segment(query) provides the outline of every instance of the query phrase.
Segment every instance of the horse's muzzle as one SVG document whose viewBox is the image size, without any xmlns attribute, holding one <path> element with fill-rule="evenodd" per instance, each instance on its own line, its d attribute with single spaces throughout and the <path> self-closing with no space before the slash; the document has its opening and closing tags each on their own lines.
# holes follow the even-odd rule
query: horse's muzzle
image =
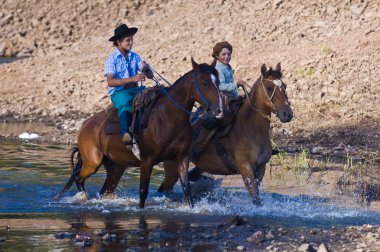
<svg viewBox="0 0 380 252">
<path fill-rule="evenodd" d="M 222 119 L 224 115 L 224 114 L 222 109 L 218 109 L 216 112 L 215 117 L 218 119 Z"/>
<path fill-rule="evenodd" d="M 292 120 L 293 116 L 293 112 L 289 105 L 284 107 L 280 108 L 277 109 L 277 113 L 276 113 L 278 118 L 279 118 L 282 123 L 290 122 Z"/>
</svg>

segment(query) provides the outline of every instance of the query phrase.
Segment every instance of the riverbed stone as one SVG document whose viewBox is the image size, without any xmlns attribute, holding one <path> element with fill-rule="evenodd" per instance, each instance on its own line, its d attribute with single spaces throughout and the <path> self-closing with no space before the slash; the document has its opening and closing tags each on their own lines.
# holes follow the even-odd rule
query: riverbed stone
<svg viewBox="0 0 380 252">
<path fill-rule="evenodd" d="M 239 245 L 241 246 L 237 246 L 237 250 L 240 251 L 245 251 L 245 246 Z"/>
<path fill-rule="evenodd" d="M 298 251 L 303 252 L 309 252 L 313 251 L 313 246 L 312 248 L 311 244 L 305 243 L 301 245 L 298 249 Z"/>
<path fill-rule="evenodd" d="M 318 248 L 317 252 L 328 252 L 327 248 L 326 248 L 325 244 L 321 243 L 319 247 Z"/>
<path fill-rule="evenodd" d="M 260 231 L 257 231 L 249 237 L 248 236 L 247 241 L 251 243 L 258 244 L 264 241 L 265 239 L 265 233 L 263 231 L 259 230 Z"/>
</svg>

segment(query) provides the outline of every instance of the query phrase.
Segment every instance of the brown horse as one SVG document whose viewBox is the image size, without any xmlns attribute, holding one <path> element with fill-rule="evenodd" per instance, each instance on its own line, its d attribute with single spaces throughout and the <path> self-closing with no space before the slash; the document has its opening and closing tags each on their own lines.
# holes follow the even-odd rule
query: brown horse
<svg viewBox="0 0 380 252">
<path fill-rule="evenodd" d="M 197 167 L 191 171 L 190 177 L 197 177 L 203 172 L 207 172 L 213 174 L 224 175 L 241 174 L 243 180 L 254 203 L 259 205 L 259 186 L 264 176 L 266 163 L 270 160 L 272 154 L 272 150 L 270 138 L 270 117 L 271 113 L 275 113 L 282 122 L 288 122 L 292 119 L 293 115 L 286 93 L 286 86 L 281 79 L 282 77 L 280 64 L 277 65 L 275 70 L 269 69 L 263 64 L 261 68 L 261 77 L 257 79 L 249 94 L 245 91 L 247 97 L 238 112 L 231 130 L 226 136 L 219 138 L 215 136 L 209 143 L 205 151 L 197 162 L 193 162 Z M 170 191 L 176 182 L 178 176 L 172 167 L 173 163 L 168 161 L 164 163 L 165 175 L 165 179 L 158 191 L 165 192 Z"/>
<path fill-rule="evenodd" d="M 198 64 L 191 58 L 193 69 L 180 78 L 169 88 L 165 89 L 166 94 L 161 94 L 157 99 L 152 110 L 146 127 L 136 135 L 139 148 L 141 161 L 128 149 L 123 145 L 121 134 L 109 135 L 104 135 L 105 112 L 101 112 L 85 121 L 78 134 L 78 148 L 74 149 L 71 157 L 73 169 L 71 177 L 63 189 L 57 196 L 60 196 L 71 187 L 72 183 L 75 181 L 79 191 L 84 191 L 84 183 L 87 178 L 98 171 L 99 167 L 103 164 L 106 168 L 107 176 L 99 195 L 112 193 L 117 185 L 126 168 L 141 166 L 140 175 L 140 208 L 144 207 L 147 196 L 153 165 L 163 161 L 170 160 L 181 181 L 184 194 L 188 204 L 192 207 L 192 202 L 187 174 L 189 165 L 188 154 L 191 143 L 191 126 L 189 122 L 190 113 L 195 101 L 208 108 L 209 112 L 218 118 L 223 116 L 223 106 L 218 87 L 219 83 L 218 74 L 215 68 L 206 64 Z M 78 151 L 78 161 L 74 165 L 73 158 Z"/>
</svg>

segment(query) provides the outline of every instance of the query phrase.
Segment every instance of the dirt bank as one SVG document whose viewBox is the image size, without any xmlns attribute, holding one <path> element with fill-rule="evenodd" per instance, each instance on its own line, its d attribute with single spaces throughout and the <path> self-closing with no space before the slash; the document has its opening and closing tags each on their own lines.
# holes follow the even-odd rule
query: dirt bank
<svg viewBox="0 0 380 252">
<path fill-rule="evenodd" d="M 77 130 L 82 119 L 102 109 L 110 102 L 106 92 L 106 84 L 102 73 L 104 60 L 113 48 L 107 40 L 117 23 L 124 22 L 139 27 L 140 31 L 136 36 L 134 50 L 142 55 L 149 63 L 172 81 L 190 69 L 190 56 L 201 62 L 211 62 L 210 51 L 215 42 L 226 39 L 234 45 L 233 62 L 236 76 L 247 80 L 251 84 L 259 75 L 260 64 L 274 65 L 278 62 L 282 63 L 290 97 L 296 116 L 292 123 L 286 124 L 276 123 L 272 129 L 279 137 L 274 141 L 310 139 L 328 142 L 332 138 L 347 145 L 354 141 L 371 148 L 379 149 L 379 131 L 380 113 L 376 113 L 379 106 L 379 87 L 376 82 L 380 72 L 377 66 L 380 61 L 380 7 L 378 1 L 293 1 L 225 1 L 213 0 L 200 2 L 194 1 L 136 1 L 127 3 L 120 1 L 29 1 L 19 2 L 2 0 L 0 15 L 0 54 L 32 57 L 0 66 L 0 118 L 22 120 L 26 119 L 47 121 L 66 131 Z"/>
</svg>

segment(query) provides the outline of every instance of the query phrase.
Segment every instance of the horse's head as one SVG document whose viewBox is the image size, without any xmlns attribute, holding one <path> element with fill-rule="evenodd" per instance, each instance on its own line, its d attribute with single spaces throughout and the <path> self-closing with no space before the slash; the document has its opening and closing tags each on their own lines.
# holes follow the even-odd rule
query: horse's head
<svg viewBox="0 0 380 252">
<path fill-rule="evenodd" d="M 269 107 L 272 113 L 275 113 L 281 122 L 290 122 L 293 117 L 293 112 L 290 106 L 286 92 L 286 84 L 282 80 L 281 66 L 279 62 L 274 70 L 271 68 L 267 69 L 265 64 L 262 65 L 261 70 L 261 85 L 266 96 L 265 103 L 267 107 Z"/>
<path fill-rule="evenodd" d="M 223 102 L 220 95 L 218 87 L 219 83 L 218 72 L 214 67 L 207 64 L 197 64 L 191 57 L 191 61 L 193 66 L 194 91 L 192 96 L 194 100 L 200 103 L 202 107 L 207 111 L 205 112 L 211 112 L 217 119 L 221 119 L 223 116 Z"/>
</svg>

